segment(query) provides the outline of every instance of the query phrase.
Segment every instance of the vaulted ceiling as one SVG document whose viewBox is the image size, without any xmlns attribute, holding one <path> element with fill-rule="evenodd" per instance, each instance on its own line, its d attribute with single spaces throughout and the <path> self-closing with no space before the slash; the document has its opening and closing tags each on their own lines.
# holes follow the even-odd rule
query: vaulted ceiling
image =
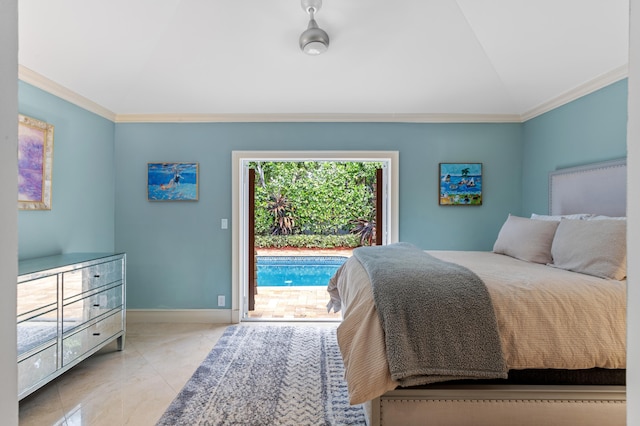
<svg viewBox="0 0 640 426">
<path fill-rule="evenodd" d="M 390 117 L 469 115 L 527 118 L 577 91 L 587 92 L 626 76 L 628 49 L 628 0 L 459 0 L 347 1 L 325 0 L 315 19 L 332 39 L 328 52 L 318 56 L 307 56 L 299 49 L 298 38 L 307 27 L 308 15 L 296 0 L 19 0 L 19 61 L 24 81 L 44 81 L 74 93 L 118 117 L 149 115 L 292 115 L 324 117 L 356 117 L 360 115 Z"/>
</svg>

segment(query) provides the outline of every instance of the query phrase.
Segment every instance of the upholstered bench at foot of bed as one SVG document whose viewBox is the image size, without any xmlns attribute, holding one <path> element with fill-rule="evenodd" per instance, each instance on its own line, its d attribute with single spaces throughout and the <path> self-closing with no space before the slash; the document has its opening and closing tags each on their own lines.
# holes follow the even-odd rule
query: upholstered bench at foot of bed
<svg viewBox="0 0 640 426">
<path fill-rule="evenodd" d="M 554 425 L 609 426 L 626 425 L 626 395 L 624 386 L 567 386 L 483 385 L 475 386 L 445 385 L 428 389 L 406 389 L 394 390 L 365 404 L 369 426 L 413 425 L 428 426 L 470 425 L 479 426 L 508 426 L 519 425 L 523 426 Z"/>
</svg>

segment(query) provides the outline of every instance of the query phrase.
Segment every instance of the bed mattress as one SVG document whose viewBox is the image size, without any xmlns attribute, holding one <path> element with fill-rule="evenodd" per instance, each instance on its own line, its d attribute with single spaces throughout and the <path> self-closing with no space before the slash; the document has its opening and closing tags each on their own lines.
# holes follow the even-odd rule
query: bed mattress
<svg viewBox="0 0 640 426">
<path fill-rule="evenodd" d="M 459 264 L 475 272 L 486 284 L 495 310 L 503 353 L 509 370 L 586 370 L 590 369 L 623 370 L 626 366 L 626 281 L 607 280 L 525 261 L 490 252 L 430 251 L 428 253 L 443 260 Z M 398 386 L 389 373 L 382 327 L 373 300 L 369 277 L 357 259 L 351 257 L 332 279 L 328 288 L 334 306 L 342 306 L 343 320 L 338 329 L 338 340 L 345 365 L 345 373 L 352 405 L 373 399 Z"/>
</svg>

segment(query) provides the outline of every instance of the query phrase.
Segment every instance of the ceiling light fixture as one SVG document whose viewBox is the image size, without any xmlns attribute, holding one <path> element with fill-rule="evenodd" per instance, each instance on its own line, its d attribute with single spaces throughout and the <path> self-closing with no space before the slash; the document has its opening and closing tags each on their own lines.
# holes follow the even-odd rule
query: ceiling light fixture
<svg viewBox="0 0 640 426">
<path fill-rule="evenodd" d="M 326 51 L 329 45 L 329 37 L 327 33 L 318 26 L 314 18 L 315 13 L 322 7 L 322 0 L 301 0 L 302 8 L 310 15 L 310 19 L 307 30 L 302 33 L 299 40 L 300 47 L 306 54 L 313 55 L 318 55 Z"/>
</svg>

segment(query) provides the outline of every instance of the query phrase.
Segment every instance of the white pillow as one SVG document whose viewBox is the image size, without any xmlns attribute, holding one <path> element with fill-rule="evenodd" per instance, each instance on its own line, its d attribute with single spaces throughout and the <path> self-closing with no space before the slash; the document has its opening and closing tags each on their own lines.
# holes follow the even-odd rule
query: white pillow
<svg viewBox="0 0 640 426">
<path fill-rule="evenodd" d="M 559 221 L 563 219 L 587 219 L 592 217 L 594 215 L 588 214 L 582 214 L 560 215 L 539 215 L 532 212 L 531 219 L 542 220 Z"/>
<path fill-rule="evenodd" d="M 509 215 L 502 227 L 493 248 L 494 253 L 504 254 L 519 259 L 531 262 L 546 264 L 552 262 L 551 251 L 551 247 L 555 232 L 560 222 L 544 220 L 536 220 Z"/>
<path fill-rule="evenodd" d="M 595 215 L 588 218 L 586 219 L 589 220 L 626 220 L 626 217 L 616 217 L 600 215 Z"/>
<path fill-rule="evenodd" d="M 553 260 L 552 266 L 563 269 L 609 279 L 621 280 L 626 277 L 626 263 L 627 259 L 626 246 L 626 221 L 622 220 L 562 220 L 557 229 L 551 249 Z"/>
</svg>

